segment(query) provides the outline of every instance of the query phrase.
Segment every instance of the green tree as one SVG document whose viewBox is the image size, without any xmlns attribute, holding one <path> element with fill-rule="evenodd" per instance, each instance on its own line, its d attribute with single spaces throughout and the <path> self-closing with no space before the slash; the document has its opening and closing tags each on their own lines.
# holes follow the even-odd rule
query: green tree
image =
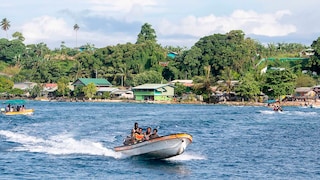
<svg viewBox="0 0 320 180">
<path fill-rule="evenodd" d="M 174 87 L 175 85 L 175 91 L 174 89 L 175 95 L 180 96 L 182 96 L 183 93 L 186 93 L 187 89 L 187 87 L 183 85 L 184 84 L 177 82 L 179 83 L 175 83 Z"/>
<path fill-rule="evenodd" d="M 256 98 L 260 93 L 260 88 L 259 83 L 255 78 L 253 73 L 249 72 L 240 78 L 240 80 L 239 84 L 235 89 L 236 93 L 241 97 L 246 99 L 247 100 L 251 100 Z"/>
<path fill-rule="evenodd" d="M 72 68 L 70 69 L 69 74 L 70 79 L 74 80 L 74 81 L 80 77 L 83 69 L 82 66 L 82 65 L 79 61 L 75 61 Z"/>
<path fill-rule="evenodd" d="M 76 56 L 76 60 L 81 64 L 82 70 L 82 75 L 79 76 L 84 77 L 90 78 L 95 77 L 96 77 L 97 73 L 96 75 L 97 70 L 99 70 L 100 69 L 102 65 L 102 61 L 99 59 L 95 58 L 94 54 L 93 54 L 86 52 L 82 52 Z"/>
<path fill-rule="evenodd" d="M 80 27 L 79 28 L 78 24 L 75 24 L 73 27 L 73 28 L 76 33 L 76 47 L 78 47 L 77 44 L 77 31 L 78 31 Z"/>
<path fill-rule="evenodd" d="M 84 95 L 84 90 L 83 92 L 84 86 L 76 86 L 73 92 L 73 96 L 76 97 L 83 97 Z"/>
<path fill-rule="evenodd" d="M 315 73 L 320 74 L 320 37 L 318 37 L 317 40 L 313 41 L 313 42 L 311 46 L 314 50 L 314 56 L 311 56 L 307 65 L 308 70 L 312 72 L 317 72 Z"/>
<path fill-rule="evenodd" d="M 150 24 L 146 23 L 142 26 L 140 33 L 138 34 L 138 38 L 136 44 L 146 43 L 144 42 L 149 41 L 156 43 L 156 38 L 157 38 L 155 30 L 152 28 Z"/>
<path fill-rule="evenodd" d="M 138 74 L 135 77 L 134 75 L 133 81 L 133 85 L 135 86 L 147 83 L 161 83 L 162 79 L 163 81 L 162 77 L 161 73 L 160 73 L 156 71 L 150 70 L 151 71 L 146 71 L 142 73 Z"/>
<path fill-rule="evenodd" d="M 92 83 L 89 83 L 87 86 L 83 87 L 83 92 L 84 90 L 85 97 L 89 98 L 90 101 L 95 95 L 97 91 L 97 90 L 96 86 Z"/>
<path fill-rule="evenodd" d="M 233 85 L 232 80 L 238 79 L 238 74 L 229 67 L 225 67 L 221 72 L 219 77 L 222 82 L 222 83 L 219 84 L 218 89 L 219 90 L 228 94 L 234 90 L 234 83 Z"/>
<path fill-rule="evenodd" d="M 170 65 L 166 67 L 165 67 L 162 72 L 162 74 L 163 78 L 167 80 L 167 81 L 171 81 L 175 79 L 178 79 L 179 77 L 180 72 L 179 71 L 176 67 Z"/>
<path fill-rule="evenodd" d="M 33 98 L 40 97 L 41 96 L 41 92 L 42 88 L 41 85 L 38 84 L 34 86 L 30 91 L 30 96 Z"/>
<path fill-rule="evenodd" d="M 12 37 L 19 40 L 19 41 L 23 42 L 25 39 L 22 33 L 20 32 L 16 32 L 12 34 Z"/>
<path fill-rule="evenodd" d="M 4 77 L 0 77 L 0 93 L 5 92 L 10 92 L 10 91 L 13 87 L 14 83 L 10 80 Z"/>
<path fill-rule="evenodd" d="M 124 66 L 119 68 L 118 70 L 117 77 L 118 75 L 121 79 L 121 86 L 124 87 L 122 86 L 127 85 L 126 82 L 127 82 L 127 78 L 131 76 L 132 74 L 132 70 L 129 70 L 125 65 L 124 63 Z"/>
<path fill-rule="evenodd" d="M 5 19 L 2 19 L 1 23 L 1 27 L 5 32 L 6 30 L 6 34 L 8 40 L 8 33 L 7 32 L 11 25 L 10 26 L 10 22 L 7 18 L 3 18 Z"/>
<path fill-rule="evenodd" d="M 282 95 L 286 95 L 293 94 L 293 93 L 295 89 L 296 75 L 291 71 L 287 69 L 285 70 L 281 70 L 267 71 L 266 76 L 266 80 L 263 87 L 263 92 L 270 97 L 277 98 L 278 98 Z"/>
<path fill-rule="evenodd" d="M 203 96 L 204 100 L 210 103 L 210 97 L 212 93 L 211 84 L 213 83 L 213 79 L 211 73 L 211 66 L 209 65 L 205 67 L 205 76 L 195 76 L 193 79 L 193 84 L 194 82 L 193 88 L 195 91 L 195 93 Z"/>
<path fill-rule="evenodd" d="M 66 77 L 63 77 L 59 78 L 59 79 L 57 83 L 58 87 L 58 90 L 57 88 L 58 93 L 62 94 L 63 98 L 67 93 L 68 91 L 69 93 L 69 89 L 68 85 L 69 81 Z"/>
<path fill-rule="evenodd" d="M 22 96 L 25 92 L 23 90 L 16 88 L 12 88 L 14 89 L 11 89 L 9 93 L 14 95 L 15 96 Z"/>
<path fill-rule="evenodd" d="M 194 45 L 200 49 L 202 54 L 199 60 L 202 67 L 198 68 L 202 70 L 204 66 L 210 65 L 213 71 L 211 72 L 213 76 L 220 75 L 221 72 L 226 66 L 231 68 L 238 73 L 242 74 L 248 69 L 252 66 L 252 59 L 256 54 L 256 43 L 252 40 L 244 38 L 244 33 L 240 30 L 233 30 L 226 34 L 216 34 L 203 37 Z M 198 75 L 202 75 L 205 73 L 201 70 Z"/>
<path fill-rule="evenodd" d="M 199 68 L 201 67 L 200 64 L 201 64 L 199 60 L 201 59 L 202 55 L 201 49 L 195 46 L 192 46 L 191 48 L 186 54 L 183 61 L 182 68 L 183 68 L 182 71 L 184 71 L 186 76 L 185 78 L 187 79 L 197 75 L 199 75 Z"/>
<path fill-rule="evenodd" d="M 20 64 L 20 60 L 24 60 L 24 56 L 23 58 L 22 55 L 25 54 L 26 48 L 24 44 L 21 41 L 17 40 L 13 40 L 9 41 L 9 40 L 2 38 L 4 39 L 0 39 L 0 59 L 5 62 L 11 65 L 15 65 L 17 60 L 19 59 L 19 62 Z M 20 55 L 21 59 L 17 57 L 19 57 Z"/>
<path fill-rule="evenodd" d="M 310 76 L 306 74 L 302 74 L 298 76 L 296 80 L 296 87 L 311 87 L 315 85 L 316 85 L 316 81 Z"/>
</svg>

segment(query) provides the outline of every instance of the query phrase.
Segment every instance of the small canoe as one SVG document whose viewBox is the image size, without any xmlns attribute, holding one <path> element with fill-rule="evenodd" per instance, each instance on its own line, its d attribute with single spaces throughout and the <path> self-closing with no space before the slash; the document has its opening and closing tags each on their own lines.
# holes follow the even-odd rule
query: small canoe
<svg viewBox="0 0 320 180">
<path fill-rule="evenodd" d="M 192 136 L 188 134 L 184 133 L 180 133 L 176 134 L 173 134 L 165 136 L 158 137 L 147 141 L 145 141 L 131 145 L 127 145 L 115 147 L 114 149 L 116 152 L 120 152 L 128 156 L 140 156 L 144 158 L 153 159 L 163 159 L 168 158 L 182 154 L 190 143 L 192 143 Z"/>
</svg>

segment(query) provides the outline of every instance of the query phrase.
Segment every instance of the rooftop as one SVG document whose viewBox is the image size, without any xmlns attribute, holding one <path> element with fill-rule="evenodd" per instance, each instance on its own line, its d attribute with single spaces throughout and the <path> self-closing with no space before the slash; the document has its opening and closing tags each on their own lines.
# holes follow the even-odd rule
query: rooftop
<svg viewBox="0 0 320 180">
<path fill-rule="evenodd" d="M 161 88 L 167 86 L 172 86 L 169 84 L 145 84 L 131 88 L 134 89 L 156 89 Z"/>
</svg>

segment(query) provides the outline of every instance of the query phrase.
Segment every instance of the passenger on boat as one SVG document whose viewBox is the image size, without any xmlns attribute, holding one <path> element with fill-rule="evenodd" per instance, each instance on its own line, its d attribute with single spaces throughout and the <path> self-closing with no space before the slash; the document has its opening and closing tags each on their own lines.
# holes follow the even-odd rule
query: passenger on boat
<svg viewBox="0 0 320 180">
<path fill-rule="evenodd" d="M 139 128 L 138 132 L 135 132 L 134 134 L 135 142 L 142 142 L 144 137 L 144 135 L 142 131 L 142 128 Z"/>
<path fill-rule="evenodd" d="M 20 110 L 20 111 L 24 111 L 25 109 L 25 105 L 22 105 L 21 109 Z"/>
<path fill-rule="evenodd" d="M 139 130 L 138 123 L 136 121 L 134 124 L 134 128 L 133 129 L 134 133 L 138 132 Z"/>
<path fill-rule="evenodd" d="M 8 106 L 6 108 L 6 112 L 10 112 L 10 109 L 11 107 L 9 103 Z"/>
<path fill-rule="evenodd" d="M 21 106 L 19 104 L 16 109 L 17 109 L 18 113 L 21 109 Z"/>
<path fill-rule="evenodd" d="M 153 132 L 150 136 L 150 139 L 153 139 L 159 137 L 158 133 L 157 135 L 158 130 L 155 128 L 154 127 Z"/>
<path fill-rule="evenodd" d="M 131 134 L 131 135 L 126 137 L 123 143 L 125 145 L 131 145 L 135 143 L 134 132 L 132 129 Z"/>
<path fill-rule="evenodd" d="M 274 111 L 282 111 L 282 110 L 281 106 L 277 105 L 276 104 L 273 108 Z"/>
<path fill-rule="evenodd" d="M 151 127 L 148 127 L 145 133 L 144 134 L 144 140 L 149 140 L 152 133 L 151 132 Z"/>
</svg>

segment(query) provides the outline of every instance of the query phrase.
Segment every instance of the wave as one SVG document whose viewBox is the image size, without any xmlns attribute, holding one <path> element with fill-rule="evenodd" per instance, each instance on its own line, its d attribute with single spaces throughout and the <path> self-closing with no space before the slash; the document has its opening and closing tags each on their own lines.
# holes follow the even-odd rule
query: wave
<svg viewBox="0 0 320 180">
<path fill-rule="evenodd" d="M 84 139 L 80 140 L 76 140 L 69 135 L 64 134 L 62 135 L 53 136 L 47 139 L 45 139 L 33 136 L 26 135 L 4 130 L 0 130 L 0 135 L 5 136 L 9 141 L 21 144 L 21 145 L 13 148 L 12 151 L 27 151 L 31 152 L 44 153 L 56 155 L 84 154 L 91 155 L 98 155 L 116 158 L 116 159 L 123 158 L 123 155 L 105 147 L 101 143 L 97 142 L 93 142 L 89 140 Z"/>
</svg>

